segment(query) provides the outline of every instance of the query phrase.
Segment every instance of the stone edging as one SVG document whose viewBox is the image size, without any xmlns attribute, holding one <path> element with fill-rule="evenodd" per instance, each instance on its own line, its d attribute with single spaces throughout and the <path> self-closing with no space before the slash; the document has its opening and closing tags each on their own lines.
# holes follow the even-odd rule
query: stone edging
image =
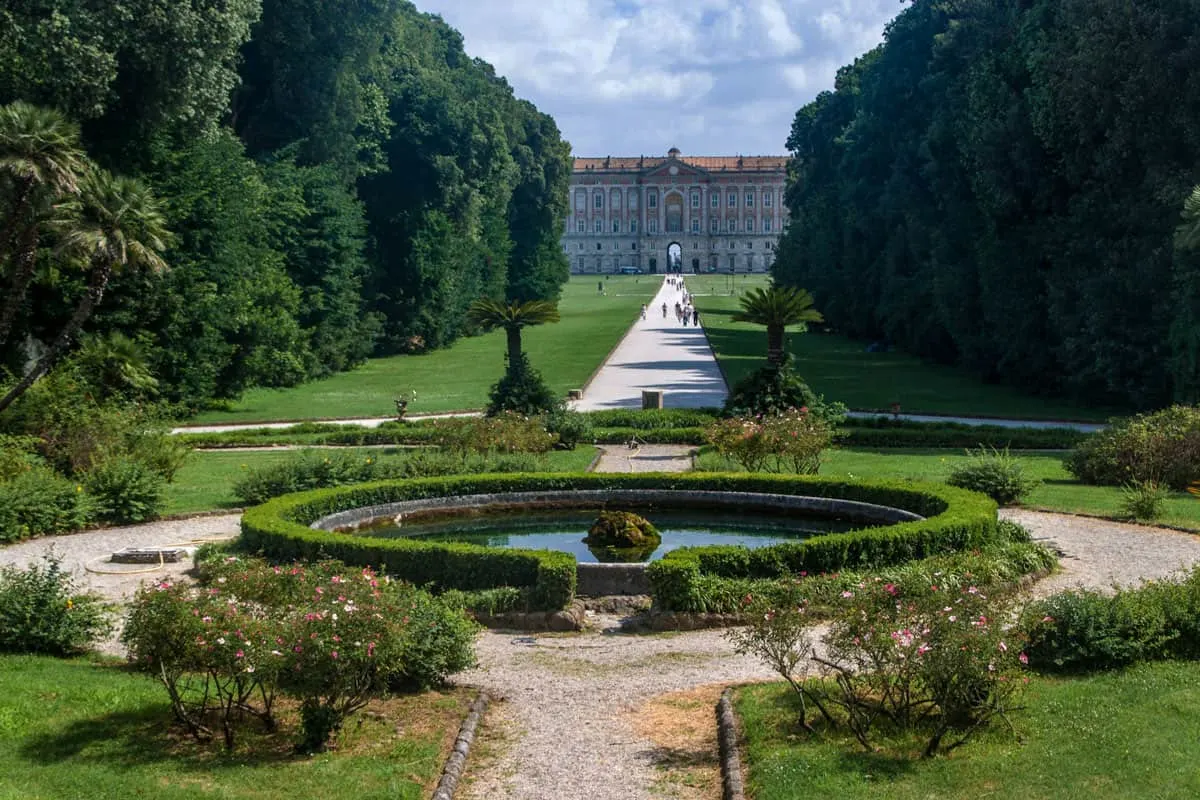
<svg viewBox="0 0 1200 800">
<path fill-rule="evenodd" d="M 725 688 L 716 707 L 723 796 L 724 800 L 744 800 L 745 796 L 738 747 L 736 723 L 731 700 L 732 688 Z"/>
<path fill-rule="evenodd" d="M 489 703 L 490 698 L 486 692 L 481 692 L 473 703 L 461 726 L 452 750 L 445 764 L 442 774 L 431 800 L 452 800 L 466 765 L 466 761 L 473 742 L 478 724 Z"/>
</svg>

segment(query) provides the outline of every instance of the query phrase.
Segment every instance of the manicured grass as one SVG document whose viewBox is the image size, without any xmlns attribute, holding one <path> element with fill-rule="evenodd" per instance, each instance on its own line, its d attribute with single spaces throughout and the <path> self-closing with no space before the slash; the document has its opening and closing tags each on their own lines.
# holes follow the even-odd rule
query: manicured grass
<svg viewBox="0 0 1200 800">
<path fill-rule="evenodd" d="M 267 466 L 295 456 L 295 451 L 242 451 L 234 452 L 207 450 L 194 450 L 177 474 L 174 482 L 168 486 L 166 514 L 184 514 L 205 511 L 236 508 L 241 504 L 232 492 L 232 485 L 246 470 Z M 596 455 L 596 447 L 582 445 L 571 451 L 553 451 L 544 455 L 545 471 L 581 472 L 586 470 Z M 409 452 L 403 449 L 381 448 L 360 451 L 382 461 L 404 459 Z"/>
<path fill-rule="evenodd" d="M 896 401 L 904 412 L 985 416 L 1005 418 L 1098 421 L 1122 412 L 1111 409 L 1081 407 L 1060 400 L 1030 396 L 1008 387 L 986 384 L 967 372 L 950 367 L 927 364 L 902 352 L 866 353 L 867 344 L 838 335 L 814 332 L 788 335 L 788 347 L 796 359 L 798 371 L 814 390 L 831 400 L 842 401 L 853 409 L 886 411 Z M 731 385 L 761 364 L 767 347 L 764 327 L 732 322 L 729 316 L 739 308 L 737 296 L 730 296 L 730 276 L 708 275 L 686 277 L 687 288 L 699 297 L 695 300 L 711 343 Z M 766 285 L 766 276 L 736 276 L 733 286 L 739 294 L 752 286 Z"/>
<path fill-rule="evenodd" d="M 815 741 L 796 729 L 792 691 L 780 683 L 740 688 L 735 703 L 745 731 L 748 789 L 755 800 L 797 800 L 814 797 L 833 797 L 842 800 L 925 800 L 929 798 L 992 798 L 996 800 L 1143 800 L 1189 800 L 1200 795 L 1200 712 L 1200 664 L 1167 662 L 1136 667 L 1126 671 L 1068 680 L 1033 678 L 1021 702 L 1025 708 L 1011 715 L 1019 740 L 1002 723 L 947 757 L 919 760 L 910 755 L 919 749 L 913 741 L 879 741 L 883 752 L 865 753 L 851 737 L 828 733 Z"/>
<path fill-rule="evenodd" d="M 409 407 L 410 414 L 484 408 L 490 387 L 500 378 L 504 368 L 504 333 L 498 331 L 482 336 L 463 339 L 446 349 L 420 355 L 403 355 L 371 360 L 355 370 L 289 389 L 252 389 L 226 411 L 210 411 L 198 416 L 191 421 L 208 424 L 389 416 L 395 413 L 394 398 L 403 392 L 415 391 L 418 397 Z M 642 306 L 661 287 L 661 277 L 645 276 L 611 276 L 605 279 L 606 294 L 597 293 L 597 277 L 575 276 L 565 288 L 559 308 L 562 320 L 555 324 L 530 328 L 523 332 L 524 348 L 530 359 L 556 393 L 564 397 L 569 389 L 581 388 L 636 319 Z"/>
<path fill-rule="evenodd" d="M 174 725 L 165 690 L 149 678 L 127 672 L 124 668 L 81 660 L 66 661 L 42 657 L 0 656 L 0 796 L 8 800 L 117 800 L 127 798 L 292 800 L 296 798 L 428 798 L 472 696 L 467 690 L 399 697 L 374 703 L 367 708 L 383 716 L 355 715 L 339 736 L 336 751 L 309 758 L 291 754 L 298 727 L 294 715 L 281 714 L 281 731 L 269 736 L 257 732 L 255 724 L 244 725 L 236 751 L 226 754 L 219 743 L 197 744 Z"/>
<path fill-rule="evenodd" d="M 1092 486 L 1078 482 L 1062 467 L 1063 452 L 1014 451 L 1013 456 L 1025 466 L 1026 474 L 1043 482 L 1023 502 L 1023 507 L 1043 510 L 1085 514 L 1114 518 L 1118 517 L 1122 491 L 1119 487 Z M 820 475 L 841 475 L 865 478 L 894 478 L 927 481 L 944 481 L 954 467 L 968 459 L 963 450 L 906 450 L 898 449 L 876 450 L 836 449 L 828 452 L 820 470 Z M 1200 532 L 1200 501 L 1184 492 L 1173 492 L 1164 504 L 1164 513 L 1158 523 Z M 725 461 L 713 451 L 705 450 L 698 459 L 697 468 L 715 471 L 738 469 L 736 465 Z"/>
</svg>

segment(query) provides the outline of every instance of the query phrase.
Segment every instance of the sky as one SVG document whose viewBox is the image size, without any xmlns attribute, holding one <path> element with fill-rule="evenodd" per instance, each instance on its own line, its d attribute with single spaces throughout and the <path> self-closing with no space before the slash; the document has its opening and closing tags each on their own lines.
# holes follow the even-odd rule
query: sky
<svg viewBox="0 0 1200 800">
<path fill-rule="evenodd" d="M 686 155 L 782 155 L 795 111 L 832 85 L 837 70 L 880 42 L 885 24 L 903 9 L 901 0 L 415 0 L 420 10 L 438 14 L 463 34 L 468 54 L 489 61 L 518 94 L 554 117 L 576 156 L 664 155 L 674 145 Z"/>
</svg>

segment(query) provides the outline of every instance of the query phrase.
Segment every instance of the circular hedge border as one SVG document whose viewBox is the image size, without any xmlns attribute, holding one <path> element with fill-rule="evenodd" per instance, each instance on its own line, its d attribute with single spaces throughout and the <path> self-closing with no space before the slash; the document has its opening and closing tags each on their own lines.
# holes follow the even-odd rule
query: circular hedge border
<svg viewBox="0 0 1200 800">
<path fill-rule="evenodd" d="M 241 519 L 243 545 L 279 559 L 337 558 L 351 564 L 375 566 L 398 578 L 439 589 L 477 590 L 509 585 L 526 591 L 531 609 L 563 609 L 575 597 L 576 561 L 570 554 L 551 551 L 501 549 L 472 545 L 375 538 L 313 529 L 309 525 L 326 516 L 351 509 L 435 497 L 524 492 L 620 489 L 748 492 L 843 499 L 889 506 L 918 514 L 923 520 L 824 535 L 755 550 L 725 546 L 680 548 L 648 568 L 656 597 L 669 607 L 693 594 L 702 575 L 729 577 L 768 577 L 804 571 L 814 573 L 894 564 L 933 555 L 982 547 L 996 534 L 996 505 L 986 496 L 940 484 L 899 481 L 844 480 L 826 477 L 732 473 L 634 474 L 598 474 L 530 473 L 473 475 L 375 482 L 285 495 L 246 511 Z"/>
</svg>

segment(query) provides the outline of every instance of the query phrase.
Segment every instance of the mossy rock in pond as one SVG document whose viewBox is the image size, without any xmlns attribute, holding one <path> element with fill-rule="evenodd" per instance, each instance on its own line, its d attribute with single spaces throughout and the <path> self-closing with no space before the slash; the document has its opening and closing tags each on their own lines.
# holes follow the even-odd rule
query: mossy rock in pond
<svg viewBox="0 0 1200 800">
<path fill-rule="evenodd" d="M 602 563 L 625 563 L 646 561 L 661 543 L 661 536 L 658 531 L 648 520 L 629 512 L 602 512 L 589 530 L 588 536 L 583 540 L 588 546 L 589 551 Z"/>
<path fill-rule="evenodd" d="M 661 541 L 661 536 L 658 531 L 648 520 L 634 513 L 618 511 L 603 511 L 589 529 L 588 535 L 583 541 L 592 546 L 622 549 L 639 549 L 652 545 L 656 547 Z"/>
</svg>

